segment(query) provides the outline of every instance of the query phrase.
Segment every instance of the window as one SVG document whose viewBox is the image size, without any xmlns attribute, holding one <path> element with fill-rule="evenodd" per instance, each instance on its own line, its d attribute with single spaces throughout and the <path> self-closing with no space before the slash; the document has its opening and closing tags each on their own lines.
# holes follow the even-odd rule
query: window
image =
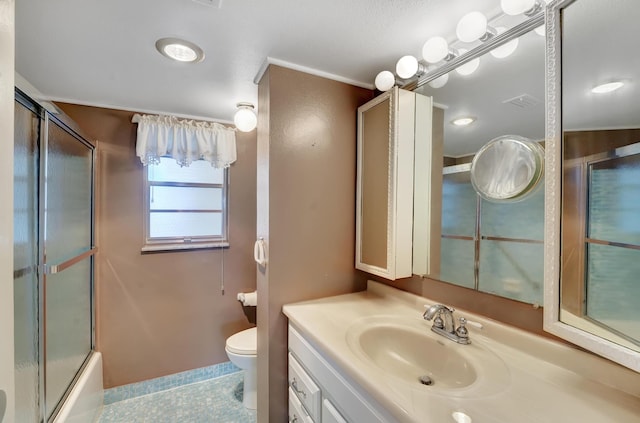
<svg viewBox="0 0 640 423">
<path fill-rule="evenodd" d="M 181 249 L 189 249 L 228 246 L 227 223 L 227 190 L 228 170 L 213 168 L 209 162 L 201 160 L 192 162 L 189 167 L 180 167 L 173 158 L 162 157 L 159 164 L 146 166 L 145 191 L 146 241 L 142 251 L 151 251 Z"/>
</svg>

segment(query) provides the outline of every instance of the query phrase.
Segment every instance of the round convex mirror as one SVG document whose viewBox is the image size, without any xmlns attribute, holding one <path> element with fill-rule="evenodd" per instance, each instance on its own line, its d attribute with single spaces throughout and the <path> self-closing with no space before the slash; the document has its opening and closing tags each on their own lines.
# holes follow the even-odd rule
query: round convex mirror
<svg viewBox="0 0 640 423">
<path fill-rule="evenodd" d="M 474 188 L 481 197 L 491 202 L 513 202 L 523 200 L 531 194 L 539 183 L 544 173 L 544 150 L 540 144 L 523 137 L 514 135 L 506 135 L 491 140 L 480 149 L 473 159 L 471 167 L 471 181 Z"/>
</svg>

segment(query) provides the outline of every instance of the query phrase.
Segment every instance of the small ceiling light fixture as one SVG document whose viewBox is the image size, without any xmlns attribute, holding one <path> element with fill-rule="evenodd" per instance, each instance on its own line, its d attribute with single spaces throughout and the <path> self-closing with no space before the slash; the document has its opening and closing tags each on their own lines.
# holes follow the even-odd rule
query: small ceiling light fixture
<svg viewBox="0 0 640 423">
<path fill-rule="evenodd" d="M 479 40 L 484 42 L 496 34 L 495 30 L 488 26 L 488 22 L 486 16 L 480 12 L 476 11 L 469 12 L 461 18 L 457 25 L 456 34 L 459 40 L 465 42 L 470 43 Z"/>
<path fill-rule="evenodd" d="M 425 73 L 425 69 L 424 65 L 420 64 L 417 59 L 413 56 L 408 55 L 400 58 L 396 65 L 396 73 L 399 77 L 403 79 L 407 79 L 412 77 L 417 74 L 420 76 Z"/>
<path fill-rule="evenodd" d="M 384 92 L 390 90 L 396 83 L 394 74 L 387 70 L 379 72 L 375 79 L 375 87 L 380 91 Z"/>
<path fill-rule="evenodd" d="M 592 88 L 591 92 L 597 94 L 602 94 L 612 92 L 619 89 L 623 86 L 624 86 L 624 82 L 620 81 L 612 81 L 607 83 L 601 84 Z"/>
<path fill-rule="evenodd" d="M 237 110 L 234 116 L 234 123 L 237 129 L 242 132 L 250 132 L 256 128 L 257 124 L 257 117 L 254 111 L 254 105 L 250 103 L 242 102 L 237 104 Z"/>
<path fill-rule="evenodd" d="M 490 54 L 495 57 L 500 59 L 505 58 L 509 56 L 517 49 L 519 42 L 519 38 L 516 38 L 490 51 Z M 496 27 L 497 34 L 500 34 L 506 31 L 506 27 Z"/>
<path fill-rule="evenodd" d="M 203 50 L 198 46 L 188 41 L 175 38 L 162 38 L 157 40 L 155 44 L 157 50 L 164 56 L 176 61 L 194 63 L 201 62 L 205 57 Z"/>
<path fill-rule="evenodd" d="M 443 60 L 447 61 L 451 60 L 457 56 L 457 52 L 449 47 L 448 42 L 443 37 L 437 36 L 428 39 L 423 46 L 422 53 L 424 60 L 430 63 L 437 63 Z"/>
<path fill-rule="evenodd" d="M 459 74 L 463 76 L 471 75 L 473 73 L 478 69 L 480 62 L 480 58 L 476 58 L 456 68 L 455 71 Z M 461 55 L 468 51 L 465 49 L 458 49 Z"/>
<path fill-rule="evenodd" d="M 541 0 L 501 0 L 501 7 L 505 14 L 515 16 L 523 14 L 529 17 L 533 16 L 544 8 L 544 5 Z"/>
<path fill-rule="evenodd" d="M 476 121 L 476 118 L 471 116 L 463 116 L 465 117 L 460 117 L 455 119 L 451 121 L 452 124 L 456 126 L 467 126 Z"/>
</svg>

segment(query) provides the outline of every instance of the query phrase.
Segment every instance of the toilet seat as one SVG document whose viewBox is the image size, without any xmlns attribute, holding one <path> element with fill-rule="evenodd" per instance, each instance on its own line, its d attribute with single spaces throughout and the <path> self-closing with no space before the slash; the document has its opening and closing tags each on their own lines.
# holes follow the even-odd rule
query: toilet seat
<svg viewBox="0 0 640 423">
<path fill-rule="evenodd" d="M 226 348 L 228 352 L 240 355 L 257 355 L 257 328 L 254 327 L 237 333 L 229 337 L 226 342 Z"/>
</svg>

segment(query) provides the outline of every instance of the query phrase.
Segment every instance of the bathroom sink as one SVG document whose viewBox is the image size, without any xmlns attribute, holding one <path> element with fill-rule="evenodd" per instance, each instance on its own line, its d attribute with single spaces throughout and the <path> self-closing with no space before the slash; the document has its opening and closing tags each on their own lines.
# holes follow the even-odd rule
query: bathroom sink
<svg viewBox="0 0 640 423">
<path fill-rule="evenodd" d="M 420 331 L 413 328 L 393 325 L 376 325 L 364 329 L 359 337 L 360 346 L 365 355 L 377 366 L 381 369 L 407 381 L 414 382 L 418 381 L 426 385 L 438 385 L 448 388 L 459 388 L 471 385 L 476 380 L 477 375 L 472 364 L 454 348 L 459 346 L 450 341 L 437 339 L 425 331 Z"/>
<path fill-rule="evenodd" d="M 350 348 L 358 356 L 377 368 L 385 374 L 394 379 L 421 389 L 426 389 L 433 392 L 462 390 L 480 384 L 484 385 L 483 392 L 488 393 L 503 389 L 508 383 L 508 372 L 502 360 L 474 341 L 469 345 L 461 345 L 432 332 L 430 328 L 431 324 L 419 317 L 415 319 L 387 317 L 382 316 L 354 323 L 347 331 L 347 341 Z M 491 386 L 495 389 L 485 389 Z"/>
</svg>

